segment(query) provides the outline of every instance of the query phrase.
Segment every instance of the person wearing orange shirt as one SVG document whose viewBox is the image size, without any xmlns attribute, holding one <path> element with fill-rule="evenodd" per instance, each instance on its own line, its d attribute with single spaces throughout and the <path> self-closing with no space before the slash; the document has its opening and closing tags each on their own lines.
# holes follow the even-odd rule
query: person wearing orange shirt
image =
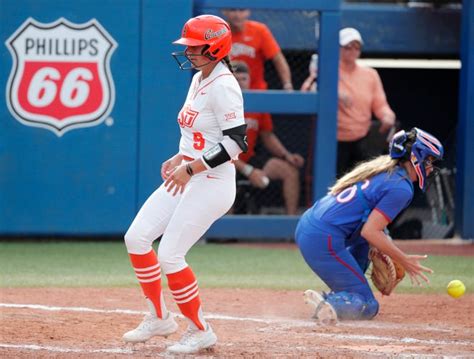
<svg viewBox="0 0 474 359">
<path fill-rule="evenodd" d="M 338 96 L 338 124 L 337 128 L 338 154 L 337 172 L 339 177 L 359 162 L 367 159 L 367 154 L 364 148 L 364 141 L 369 133 L 373 113 L 381 123 L 379 133 L 386 134 L 395 124 L 395 114 L 388 104 L 380 77 L 375 69 L 358 65 L 356 61 L 360 56 L 363 42 L 360 32 L 353 28 L 344 28 L 339 32 L 340 53 Z"/>
<path fill-rule="evenodd" d="M 281 142 L 273 131 L 273 125 L 272 120 L 269 114 L 261 113 L 249 113 L 245 112 L 244 116 L 247 126 L 247 138 L 248 148 L 246 154 L 239 154 L 239 160 L 234 161 L 236 169 L 243 175 L 248 178 L 252 185 L 259 188 L 265 188 L 268 184 L 268 180 L 282 180 L 282 185 L 283 197 L 287 215 L 296 215 L 299 201 L 300 189 L 299 168 L 303 166 L 304 160 L 302 156 L 296 153 L 291 153 Z M 248 89 L 251 81 L 248 68 L 245 62 L 232 62 L 235 76 L 240 86 L 243 90 Z M 255 157 L 255 145 L 260 137 L 266 149 L 274 156 L 265 163 L 261 169 L 257 167 L 259 164 Z"/>
<path fill-rule="evenodd" d="M 232 61 L 243 61 L 249 66 L 251 80 L 250 89 L 266 90 L 268 86 L 264 78 L 264 64 L 266 60 L 272 60 L 282 84 L 282 88 L 286 90 L 293 90 L 291 72 L 288 64 L 277 42 L 269 29 L 265 24 L 255 21 L 248 20 L 251 11 L 247 9 L 227 9 L 222 11 L 228 22 L 231 28 L 233 45 L 231 50 L 230 57 Z"/>
</svg>

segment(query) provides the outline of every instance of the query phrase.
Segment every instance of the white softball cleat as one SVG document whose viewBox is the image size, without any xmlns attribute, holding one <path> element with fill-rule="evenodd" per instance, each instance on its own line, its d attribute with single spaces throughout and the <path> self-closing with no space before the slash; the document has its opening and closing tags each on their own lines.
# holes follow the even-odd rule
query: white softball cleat
<svg viewBox="0 0 474 359">
<path fill-rule="evenodd" d="M 144 319 L 137 328 L 128 332 L 123 335 L 123 341 L 132 343 L 145 342 L 154 336 L 162 336 L 166 337 L 171 334 L 177 331 L 178 325 L 174 319 L 170 311 L 167 319 L 162 319 L 158 318 L 151 313 L 147 314 Z"/>
<path fill-rule="evenodd" d="M 335 310 L 331 304 L 327 302 L 321 294 L 313 290 L 306 290 L 304 293 L 304 297 L 305 303 L 313 306 L 315 310 L 315 315 L 314 313 L 313 318 L 317 319 L 321 323 L 326 325 L 335 324 L 337 323 L 337 314 Z"/>
<path fill-rule="evenodd" d="M 206 331 L 202 331 L 190 325 L 179 342 L 167 348 L 167 353 L 178 354 L 187 354 L 196 353 L 204 349 L 208 349 L 217 343 L 217 338 L 209 324 Z"/>
</svg>

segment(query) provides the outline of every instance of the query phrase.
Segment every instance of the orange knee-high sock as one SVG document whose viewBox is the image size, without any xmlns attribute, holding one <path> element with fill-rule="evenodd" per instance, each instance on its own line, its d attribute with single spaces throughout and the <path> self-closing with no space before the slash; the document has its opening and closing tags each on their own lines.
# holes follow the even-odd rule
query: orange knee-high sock
<svg viewBox="0 0 474 359">
<path fill-rule="evenodd" d="M 161 270 L 155 251 L 153 249 L 148 253 L 143 255 L 129 254 L 131 262 L 141 287 L 144 294 L 153 304 L 156 314 L 158 318 L 163 318 L 163 311 L 167 311 L 164 307 L 164 302 L 162 302 Z"/>
<path fill-rule="evenodd" d="M 186 268 L 178 272 L 170 274 L 167 274 L 168 284 L 174 299 L 183 315 L 189 319 L 199 330 L 204 330 L 207 326 L 202 315 L 201 306 L 197 281 L 193 272 L 190 267 L 186 267 Z"/>
</svg>

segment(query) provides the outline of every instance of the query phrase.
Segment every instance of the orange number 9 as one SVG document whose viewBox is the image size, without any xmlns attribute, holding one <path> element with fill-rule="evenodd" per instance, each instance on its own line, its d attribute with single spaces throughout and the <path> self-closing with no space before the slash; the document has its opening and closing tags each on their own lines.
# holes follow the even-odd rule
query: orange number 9
<svg viewBox="0 0 474 359">
<path fill-rule="evenodd" d="M 197 150 L 202 150 L 205 146 L 205 140 L 201 133 L 199 132 L 194 132 L 193 135 L 193 140 L 194 142 L 193 147 Z"/>
</svg>

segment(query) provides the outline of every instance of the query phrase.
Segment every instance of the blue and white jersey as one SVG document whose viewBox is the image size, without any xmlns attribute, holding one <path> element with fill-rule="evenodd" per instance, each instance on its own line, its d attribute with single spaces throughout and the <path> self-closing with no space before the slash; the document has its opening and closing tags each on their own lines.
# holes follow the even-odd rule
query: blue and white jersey
<svg viewBox="0 0 474 359">
<path fill-rule="evenodd" d="M 333 228 L 337 228 L 339 233 L 347 237 L 357 230 L 364 221 L 364 216 L 367 210 L 377 210 L 390 222 L 404 209 L 409 205 L 413 197 L 414 192 L 413 185 L 406 172 L 403 168 L 398 167 L 391 173 L 384 172 L 360 183 L 360 187 L 362 191 L 365 201 L 357 194 L 357 184 L 347 188 L 336 195 L 329 194 L 317 201 L 309 211 L 305 214 L 310 222 L 315 221 L 319 226 L 327 224 Z"/>
</svg>

